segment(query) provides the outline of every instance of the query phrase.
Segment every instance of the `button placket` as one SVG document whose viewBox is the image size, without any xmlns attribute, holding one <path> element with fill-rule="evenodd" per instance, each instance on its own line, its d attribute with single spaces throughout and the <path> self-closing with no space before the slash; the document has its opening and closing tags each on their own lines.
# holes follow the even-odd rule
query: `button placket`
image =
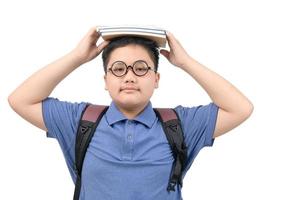
<svg viewBox="0 0 300 200">
<path fill-rule="evenodd" d="M 131 144 L 131 149 L 132 147 L 133 133 L 132 134 L 133 130 L 133 121 L 129 120 L 128 122 L 128 126 L 129 132 L 127 132 L 127 139 L 130 144 Z"/>
<path fill-rule="evenodd" d="M 130 142 L 132 139 L 132 134 L 130 133 L 127 135 L 127 138 Z"/>
<path fill-rule="evenodd" d="M 128 120 L 125 126 L 125 141 L 124 148 L 125 146 L 124 151 L 124 159 L 127 159 L 132 160 L 133 154 L 132 156 L 133 152 L 133 130 L 134 126 L 133 121 L 129 120 Z"/>
</svg>

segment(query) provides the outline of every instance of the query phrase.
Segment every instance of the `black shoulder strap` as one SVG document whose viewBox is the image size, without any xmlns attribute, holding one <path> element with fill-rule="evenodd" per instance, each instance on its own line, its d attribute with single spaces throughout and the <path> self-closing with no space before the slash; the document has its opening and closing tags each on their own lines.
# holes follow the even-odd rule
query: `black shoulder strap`
<svg viewBox="0 0 300 200">
<path fill-rule="evenodd" d="M 181 123 L 175 110 L 174 109 L 166 108 L 156 108 L 154 109 L 162 124 L 162 126 L 166 135 L 168 141 L 171 147 L 173 153 L 174 159 L 174 161 L 169 181 L 167 189 L 168 192 L 173 191 L 175 191 L 175 187 L 178 182 L 182 188 L 182 171 L 184 170 L 185 164 L 187 157 L 187 148 L 185 143 L 184 140 L 183 132 L 181 127 Z"/>
<path fill-rule="evenodd" d="M 81 187 L 81 174 L 83 162 L 88 146 L 93 136 L 97 126 L 100 120 L 108 108 L 108 106 L 94 105 L 88 104 L 85 109 L 82 113 L 78 128 L 76 137 L 75 152 L 75 170 L 77 178 L 76 179 L 75 191 L 74 193 L 73 200 L 79 200 L 80 191 Z"/>
</svg>

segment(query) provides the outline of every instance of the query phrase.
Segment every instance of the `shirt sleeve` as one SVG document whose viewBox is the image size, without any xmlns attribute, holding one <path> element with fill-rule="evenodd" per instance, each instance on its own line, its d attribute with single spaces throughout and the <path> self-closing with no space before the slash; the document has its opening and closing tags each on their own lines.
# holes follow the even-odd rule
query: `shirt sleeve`
<svg viewBox="0 0 300 200">
<path fill-rule="evenodd" d="M 73 178 L 73 168 L 75 161 L 75 154 L 74 156 L 75 148 L 75 144 L 77 128 L 81 115 L 81 113 L 85 107 L 86 103 L 73 103 L 59 100 L 56 98 L 47 97 L 42 103 L 42 110 L 44 122 L 47 129 L 47 137 L 51 138 L 55 138 L 58 142 L 61 148 L 63 153 L 69 169 Z"/>
<path fill-rule="evenodd" d="M 202 148 L 208 146 L 212 146 L 214 141 L 213 135 L 215 128 L 218 110 L 217 104 L 211 103 L 207 105 L 203 105 L 192 107 L 184 107 L 180 105 L 175 108 L 175 112 L 176 111 L 181 122 L 182 130 L 183 130 L 184 138 L 187 148 L 187 161 L 185 169 L 183 174 L 185 174 L 192 164 L 197 155 Z"/>
</svg>

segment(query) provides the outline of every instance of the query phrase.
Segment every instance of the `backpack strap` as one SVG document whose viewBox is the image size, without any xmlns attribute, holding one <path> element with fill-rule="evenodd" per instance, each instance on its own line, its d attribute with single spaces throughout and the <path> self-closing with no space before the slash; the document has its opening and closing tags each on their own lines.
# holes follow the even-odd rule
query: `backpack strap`
<svg viewBox="0 0 300 200">
<path fill-rule="evenodd" d="M 182 188 L 182 171 L 184 170 L 185 164 L 187 157 L 187 148 L 184 141 L 184 138 L 180 120 L 175 110 L 174 109 L 166 108 L 156 108 L 154 109 L 162 124 L 162 126 L 166 135 L 168 141 L 171 147 L 171 149 L 173 153 L 174 161 L 169 181 L 167 189 L 168 192 L 173 191 L 175 191 L 175 187 L 178 182 Z"/>
<path fill-rule="evenodd" d="M 174 161 L 168 185 L 167 190 L 168 192 L 175 191 L 175 187 L 178 182 L 182 188 L 182 172 L 185 166 L 185 162 L 187 158 L 187 149 L 185 144 L 182 130 L 179 118 L 175 110 L 168 108 L 154 108 L 155 112 L 162 124 L 162 126 L 172 151 L 174 157 Z M 76 137 L 75 152 L 75 172 L 77 177 L 76 182 L 74 195 L 73 200 L 79 200 L 81 185 L 81 177 L 82 167 L 85 155 L 89 144 L 93 136 L 98 124 L 106 111 L 107 111 L 108 107 L 109 106 L 95 105 L 88 104 L 82 113 L 78 128 Z"/>
<path fill-rule="evenodd" d="M 76 137 L 75 152 L 75 163 L 76 181 L 75 190 L 73 198 L 73 200 L 79 200 L 81 185 L 81 175 L 82 167 L 85 155 L 89 144 L 93 136 L 97 126 L 100 120 L 108 108 L 108 106 L 97 105 L 87 104 L 87 105 L 82 113 L 78 128 Z"/>
</svg>

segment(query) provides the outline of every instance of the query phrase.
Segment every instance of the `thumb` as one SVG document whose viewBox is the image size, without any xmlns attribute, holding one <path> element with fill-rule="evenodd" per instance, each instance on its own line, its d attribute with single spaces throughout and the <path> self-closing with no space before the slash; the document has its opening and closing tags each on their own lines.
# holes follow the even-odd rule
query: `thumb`
<svg viewBox="0 0 300 200">
<path fill-rule="evenodd" d="M 169 56 L 170 52 L 166 50 L 160 50 L 160 53 L 169 60 Z"/>
<path fill-rule="evenodd" d="M 104 40 L 104 41 L 100 43 L 97 47 L 99 53 L 101 53 L 102 50 L 108 45 L 110 41 Z"/>
</svg>

